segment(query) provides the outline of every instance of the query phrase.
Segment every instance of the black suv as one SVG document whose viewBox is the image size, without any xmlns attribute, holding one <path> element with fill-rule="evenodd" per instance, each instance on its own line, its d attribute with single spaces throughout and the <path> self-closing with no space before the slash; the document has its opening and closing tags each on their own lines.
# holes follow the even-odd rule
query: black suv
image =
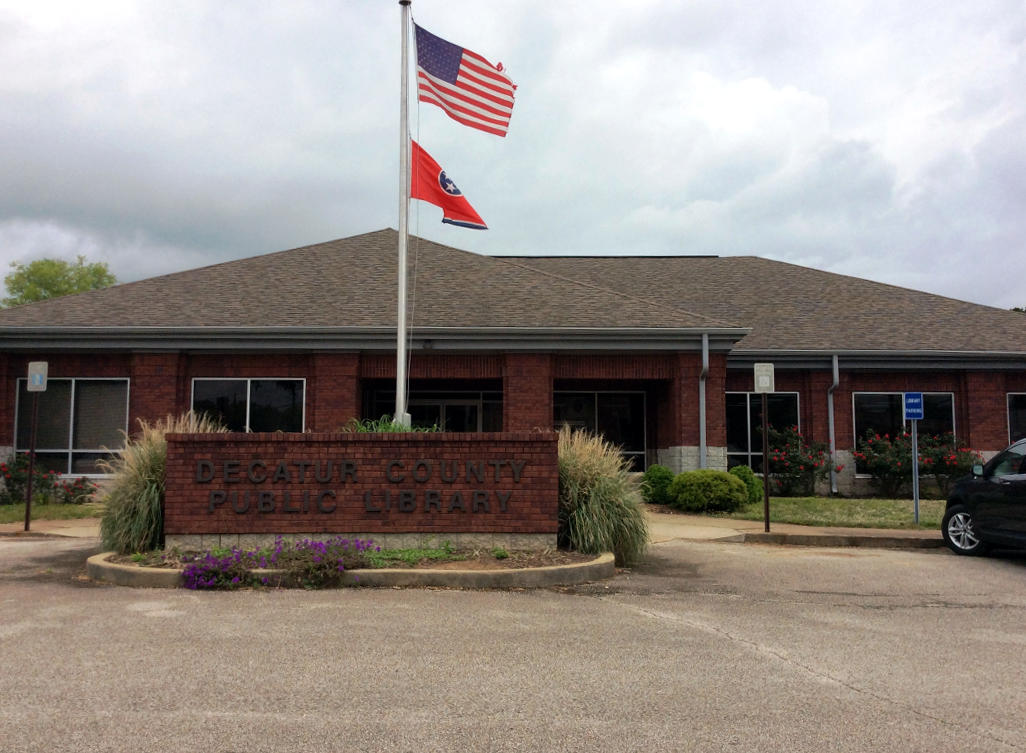
<svg viewBox="0 0 1026 753">
<path fill-rule="evenodd" d="M 965 555 L 981 555 L 991 547 L 1026 548 L 1026 438 L 1016 442 L 985 464 L 973 466 L 972 475 L 962 479 L 957 483 L 949 496 L 942 524 L 942 532 L 945 542 L 955 553 Z"/>
</svg>

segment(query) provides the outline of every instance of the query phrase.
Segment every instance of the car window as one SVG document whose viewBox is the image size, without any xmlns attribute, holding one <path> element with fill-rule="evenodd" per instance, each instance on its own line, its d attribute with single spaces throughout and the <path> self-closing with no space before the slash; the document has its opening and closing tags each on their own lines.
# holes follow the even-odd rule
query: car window
<svg viewBox="0 0 1026 753">
<path fill-rule="evenodd" d="M 994 458 L 989 467 L 989 475 L 994 476 L 1006 476 L 1018 474 L 1022 472 L 1023 461 L 1026 454 L 1026 445 L 1015 445 Z"/>
</svg>

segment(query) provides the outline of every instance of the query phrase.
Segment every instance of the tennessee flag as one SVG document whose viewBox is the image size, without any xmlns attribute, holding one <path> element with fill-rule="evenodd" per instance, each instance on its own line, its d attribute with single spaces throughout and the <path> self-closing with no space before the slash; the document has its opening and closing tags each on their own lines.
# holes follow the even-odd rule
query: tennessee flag
<svg viewBox="0 0 1026 753">
<path fill-rule="evenodd" d="M 411 160 L 411 198 L 426 201 L 443 209 L 443 223 L 475 229 L 488 229 L 483 221 L 451 179 L 446 174 L 435 160 L 415 142 L 411 140 L 412 149 Z"/>
</svg>

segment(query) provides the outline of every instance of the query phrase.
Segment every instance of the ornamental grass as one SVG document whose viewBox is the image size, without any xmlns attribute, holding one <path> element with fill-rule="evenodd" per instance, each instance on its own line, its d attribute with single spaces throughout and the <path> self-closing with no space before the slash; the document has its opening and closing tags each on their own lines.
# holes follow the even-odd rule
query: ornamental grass
<svg viewBox="0 0 1026 753">
<path fill-rule="evenodd" d="M 151 424 L 140 418 L 138 435 L 131 437 L 126 436 L 124 449 L 109 460 L 100 462 L 101 470 L 113 476 L 105 498 L 106 508 L 101 521 L 101 537 L 104 547 L 122 554 L 146 551 L 160 547 L 162 542 L 167 446 L 166 433 L 222 433 L 228 430 L 207 416 L 189 412 L 178 416 L 170 415 Z"/>
<path fill-rule="evenodd" d="M 647 525 L 643 514 L 641 493 L 629 470 L 628 463 L 616 447 L 599 436 L 565 426 L 559 431 L 558 444 L 559 488 L 559 544 L 584 553 L 594 554 L 612 551 L 618 565 L 629 565 L 641 559 L 648 542 Z"/>
</svg>

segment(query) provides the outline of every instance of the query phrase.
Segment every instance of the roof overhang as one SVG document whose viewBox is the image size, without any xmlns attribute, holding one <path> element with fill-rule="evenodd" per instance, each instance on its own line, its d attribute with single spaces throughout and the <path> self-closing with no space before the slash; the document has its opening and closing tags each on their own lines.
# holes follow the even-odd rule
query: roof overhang
<svg viewBox="0 0 1026 753">
<path fill-rule="evenodd" d="M 772 362 L 777 368 L 792 369 L 831 370 L 833 356 L 837 356 L 840 370 L 902 371 L 909 370 L 1026 370 L 1026 352 L 1006 351 L 945 351 L 911 350 L 905 351 L 859 350 L 818 351 L 780 350 L 743 351 L 734 350 L 727 356 L 727 369 L 752 368 L 753 364 L 759 362 Z"/>
<path fill-rule="evenodd" d="M 0 327 L 0 348 L 11 351 L 46 350 L 134 351 L 141 350 L 209 351 L 310 351 L 395 350 L 395 328 L 203 327 Z M 419 327 L 412 330 L 410 349 L 429 351 L 676 351 L 701 350 L 702 335 L 708 335 L 710 351 L 728 352 L 751 330 L 743 328 L 505 328 Z"/>
</svg>

